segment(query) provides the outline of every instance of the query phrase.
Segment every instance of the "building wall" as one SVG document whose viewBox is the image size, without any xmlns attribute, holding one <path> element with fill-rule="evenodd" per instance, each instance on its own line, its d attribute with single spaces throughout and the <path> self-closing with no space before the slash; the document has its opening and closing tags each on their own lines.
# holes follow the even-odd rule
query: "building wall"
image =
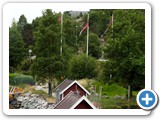
<svg viewBox="0 0 160 120">
<path fill-rule="evenodd" d="M 83 100 L 80 104 L 75 107 L 75 109 L 92 109 L 92 108 L 87 102 Z"/>
<path fill-rule="evenodd" d="M 76 92 L 78 90 L 80 95 L 82 96 L 85 95 L 86 97 L 86 92 L 80 87 L 75 83 L 76 84 L 74 84 L 63 93 L 63 95 L 64 93 L 63 98 L 71 91 Z M 61 100 L 62 98 L 62 94 L 60 98 Z"/>
</svg>

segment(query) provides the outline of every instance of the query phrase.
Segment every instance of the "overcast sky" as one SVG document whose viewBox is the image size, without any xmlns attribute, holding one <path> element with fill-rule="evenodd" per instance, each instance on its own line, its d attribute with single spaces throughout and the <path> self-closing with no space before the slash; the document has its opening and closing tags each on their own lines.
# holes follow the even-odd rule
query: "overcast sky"
<svg viewBox="0 0 160 120">
<path fill-rule="evenodd" d="M 36 18 L 37 17 L 42 16 L 42 11 L 45 9 L 36 9 L 38 8 L 32 9 L 33 10 L 26 8 L 28 9 L 24 9 L 14 8 L 8 13 L 10 13 L 8 21 L 11 26 L 11 24 L 14 17 L 15 21 L 18 21 L 20 16 L 23 14 L 24 14 L 27 19 L 28 24 L 29 23 L 32 23 L 32 20 Z M 74 11 L 78 11 L 80 10 L 72 9 L 62 9 L 58 10 L 52 9 L 52 11 L 59 12 L 70 11 L 70 10 Z M 84 9 L 81 11 L 88 11 L 89 9 L 84 10 Z"/>
</svg>

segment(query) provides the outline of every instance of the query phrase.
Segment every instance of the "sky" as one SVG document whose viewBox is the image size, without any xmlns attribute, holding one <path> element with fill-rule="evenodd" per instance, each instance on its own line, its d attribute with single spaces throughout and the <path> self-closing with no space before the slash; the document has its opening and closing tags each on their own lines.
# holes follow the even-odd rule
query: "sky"
<svg viewBox="0 0 160 120">
<path fill-rule="evenodd" d="M 23 14 L 24 14 L 27 19 L 28 24 L 29 23 L 32 23 L 32 20 L 36 18 L 37 17 L 42 16 L 42 11 L 45 9 L 39 8 L 33 8 L 35 9 L 31 8 L 32 9 L 25 8 L 21 9 L 23 8 L 19 8 L 13 7 L 15 8 L 10 9 L 9 14 L 8 18 L 9 17 L 8 21 L 10 26 L 11 25 L 14 18 L 16 22 L 18 21 L 20 16 Z M 72 11 L 70 10 L 75 11 L 89 11 L 89 9 L 82 9 L 84 10 L 76 9 L 70 9 L 62 8 L 60 9 L 53 9 L 51 10 L 57 12 Z"/>
</svg>

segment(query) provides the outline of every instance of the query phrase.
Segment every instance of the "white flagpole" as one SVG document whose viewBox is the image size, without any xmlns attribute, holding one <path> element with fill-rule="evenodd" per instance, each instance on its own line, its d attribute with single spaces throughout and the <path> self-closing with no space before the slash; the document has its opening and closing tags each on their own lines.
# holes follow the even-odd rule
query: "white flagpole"
<svg viewBox="0 0 160 120">
<path fill-rule="evenodd" d="M 89 14 L 88 12 L 88 16 L 87 23 L 88 21 L 87 33 L 87 46 L 86 55 L 88 58 L 88 48 L 89 36 Z"/>
<path fill-rule="evenodd" d="M 112 41 L 113 39 L 113 17 L 114 17 L 112 12 Z"/>
<path fill-rule="evenodd" d="M 61 44 L 60 51 L 60 55 L 62 55 L 62 49 L 63 51 L 62 44 L 63 40 L 62 42 L 62 36 L 63 24 L 63 13 L 62 11 L 61 18 Z"/>
</svg>

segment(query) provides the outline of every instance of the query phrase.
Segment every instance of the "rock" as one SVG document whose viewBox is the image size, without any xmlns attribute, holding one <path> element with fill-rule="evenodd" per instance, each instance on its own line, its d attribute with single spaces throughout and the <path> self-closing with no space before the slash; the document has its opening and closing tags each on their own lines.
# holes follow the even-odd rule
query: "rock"
<svg viewBox="0 0 160 120">
<path fill-rule="evenodd" d="M 126 99 L 126 96 L 122 96 L 121 99 Z"/>
<path fill-rule="evenodd" d="M 116 99 L 121 99 L 121 96 L 117 95 L 112 98 Z"/>
<path fill-rule="evenodd" d="M 38 97 L 40 95 L 35 94 L 31 94 L 31 97 Z"/>
<path fill-rule="evenodd" d="M 17 99 L 17 101 L 22 102 L 22 100 L 25 98 L 21 96 L 19 96 L 15 99 Z"/>
<path fill-rule="evenodd" d="M 28 92 L 23 95 L 25 96 L 30 96 L 31 94 L 31 92 Z"/>
<path fill-rule="evenodd" d="M 103 95 L 102 98 L 108 99 L 109 97 L 110 96 Z"/>
<path fill-rule="evenodd" d="M 41 96 L 36 94 L 32 94 L 29 92 L 27 93 L 19 95 L 14 101 L 11 102 L 12 106 L 13 104 L 20 109 L 52 109 L 54 106 L 54 104 L 52 104 L 48 105 L 48 102 Z"/>
</svg>

